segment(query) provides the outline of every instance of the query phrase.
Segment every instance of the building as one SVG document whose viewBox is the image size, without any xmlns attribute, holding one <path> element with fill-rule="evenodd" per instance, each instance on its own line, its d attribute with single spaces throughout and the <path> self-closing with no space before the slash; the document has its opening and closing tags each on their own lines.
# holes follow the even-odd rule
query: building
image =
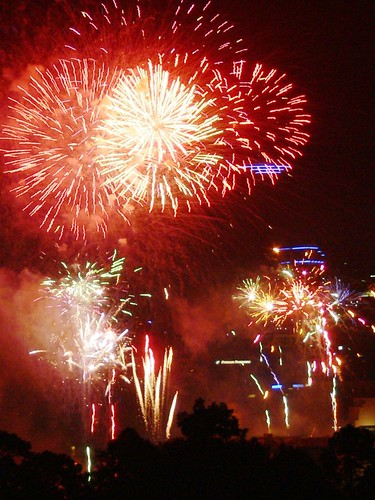
<svg viewBox="0 0 375 500">
<path fill-rule="evenodd" d="M 318 246 L 310 245 L 303 245 L 299 246 L 277 247 L 272 248 L 275 256 L 276 256 L 277 261 L 281 266 L 290 267 L 302 273 L 311 272 L 324 272 L 326 267 L 326 257 L 322 250 Z"/>
</svg>

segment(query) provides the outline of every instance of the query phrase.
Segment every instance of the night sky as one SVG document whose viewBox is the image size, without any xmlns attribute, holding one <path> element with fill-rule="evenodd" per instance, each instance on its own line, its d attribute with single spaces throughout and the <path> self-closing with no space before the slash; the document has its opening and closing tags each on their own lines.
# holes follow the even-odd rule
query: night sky
<svg viewBox="0 0 375 500">
<path fill-rule="evenodd" d="M 204 275 L 208 283 L 255 268 L 266 260 L 273 245 L 315 244 L 321 247 L 333 272 L 354 281 L 367 278 L 375 272 L 374 261 L 375 249 L 373 203 L 374 169 L 372 112 L 374 103 L 373 37 L 372 22 L 374 14 L 371 2 L 333 0 L 306 2 L 282 0 L 268 1 L 229 0 L 218 4 L 236 24 L 249 49 L 247 59 L 253 63 L 260 62 L 286 73 L 299 92 L 307 96 L 307 110 L 313 117 L 308 130 L 311 136 L 302 158 L 297 160 L 291 173 L 281 177 L 274 186 L 268 181 L 256 184 L 250 197 L 245 194 L 230 196 L 233 206 L 220 212 L 218 227 L 223 229 L 212 252 L 199 220 L 198 238 L 178 241 L 178 231 L 172 226 L 177 241 L 167 245 L 169 225 L 155 223 L 150 237 L 163 231 L 164 251 L 159 241 L 154 253 L 142 255 L 141 247 L 136 248 L 135 255 L 153 267 L 149 272 L 155 279 L 167 269 L 174 273 L 179 250 L 183 256 L 183 266 L 175 274 Z M 52 407 L 48 396 L 49 384 L 38 377 L 36 364 L 27 358 L 24 344 L 35 341 L 39 330 L 48 331 L 48 326 L 41 319 L 41 311 L 33 303 L 38 294 L 38 276 L 53 270 L 62 254 L 65 258 L 79 252 L 78 244 L 73 244 L 70 252 L 59 243 L 58 249 L 52 235 L 46 235 L 20 208 L 9 193 L 7 176 L 0 177 L 1 198 L 0 211 L 0 313 L 2 332 L 0 343 L 0 427 L 17 432 L 40 447 L 49 446 L 59 448 L 65 432 L 59 425 L 63 412 Z M 1 112 L 5 117 L 7 92 L 32 49 L 18 50 L 17 41 L 26 39 L 25 33 L 31 32 L 34 37 L 48 17 L 46 6 L 65 2 L 21 1 L 5 2 L 0 2 L 0 62 Z M 212 325 L 222 294 L 219 288 L 212 294 L 209 305 L 189 304 L 187 297 L 180 297 L 172 314 L 188 349 L 202 355 L 207 345 L 231 320 L 230 311 L 225 309 L 218 325 Z M 88 244 L 89 251 L 102 255 L 117 242 L 109 239 L 98 244 L 92 241 Z M 32 63 L 43 58 L 43 47 Z M 141 235 L 146 239 L 150 224 Z M 28 412 L 24 412 L 25 401 L 29 401 Z M 216 214 L 214 205 L 207 214 Z M 194 232 L 194 222 L 187 229 Z M 209 392 L 208 383 L 201 390 Z M 122 229 L 115 237 L 123 237 Z"/>
</svg>

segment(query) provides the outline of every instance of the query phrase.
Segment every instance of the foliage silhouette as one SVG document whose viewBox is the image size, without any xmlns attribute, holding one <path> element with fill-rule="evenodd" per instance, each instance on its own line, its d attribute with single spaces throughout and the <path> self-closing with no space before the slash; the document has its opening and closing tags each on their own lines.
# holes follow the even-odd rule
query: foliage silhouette
<svg viewBox="0 0 375 500">
<path fill-rule="evenodd" d="M 206 440 L 212 438 L 218 438 L 224 440 L 228 440 L 235 437 L 240 438 L 245 438 L 248 429 L 240 429 L 238 419 L 233 415 L 234 411 L 228 408 L 224 402 L 218 404 L 214 402 L 205 408 L 204 400 L 200 398 L 195 401 L 192 413 L 184 412 L 180 412 L 177 416 L 177 424 L 184 436 L 189 439 Z"/>
<path fill-rule="evenodd" d="M 81 472 L 81 466 L 75 463 L 69 456 L 48 451 L 37 453 L 31 451 L 31 445 L 14 434 L 0 431 L 0 497 L 8 499 L 28 499 L 32 498 L 45 499 L 66 499 L 75 498 L 76 493 L 85 491 L 87 482 Z"/>
<path fill-rule="evenodd" d="M 31 444 L 23 440 L 15 434 L 0 430 L 0 457 L 12 457 L 12 459 L 25 458 L 30 452 L 31 448 Z"/>
<path fill-rule="evenodd" d="M 356 492 L 362 491 L 362 495 L 357 498 L 375 498 L 375 452 L 374 447 L 375 437 L 373 433 L 365 428 L 355 427 L 351 425 L 347 425 L 338 431 L 329 439 L 328 447 L 322 451 L 321 461 L 326 475 L 339 491 L 350 498 L 356 498 Z M 370 496 L 365 496 L 368 490 Z"/>
<path fill-rule="evenodd" d="M 224 403 L 214 403 L 206 407 L 202 399 L 198 399 L 194 405 L 192 413 L 182 412 L 178 418 L 183 437 L 155 444 L 142 437 L 133 429 L 127 427 L 116 439 L 109 442 L 104 450 L 97 450 L 94 462 L 94 469 L 89 475 L 69 457 L 46 451 L 37 454 L 31 450 L 30 444 L 15 435 L 0 430 L 0 498 L 19 500 L 36 498 L 42 500 L 100 500 L 109 496 L 113 500 L 126 498 L 132 500 L 150 499 L 154 500 L 239 499 L 255 498 L 261 500 L 285 498 L 292 499 L 354 499 L 369 500 L 375 497 L 375 475 L 374 436 L 366 430 L 348 426 L 335 433 L 319 458 L 313 453 L 309 454 L 308 449 L 284 444 L 282 439 L 269 440 L 263 444 L 255 438 L 245 439 L 245 429 L 240 429 L 238 421 Z"/>
</svg>

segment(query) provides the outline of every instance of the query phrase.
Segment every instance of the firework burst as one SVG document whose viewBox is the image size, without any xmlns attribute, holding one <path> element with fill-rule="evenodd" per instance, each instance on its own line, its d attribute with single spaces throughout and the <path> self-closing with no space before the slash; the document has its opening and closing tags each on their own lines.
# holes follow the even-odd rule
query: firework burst
<svg viewBox="0 0 375 500">
<path fill-rule="evenodd" d="M 199 96 L 194 86 L 188 87 L 182 84 L 178 78 L 172 81 L 168 72 L 159 65 L 155 67 L 150 63 L 147 71 L 139 67 L 122 78 L 114 90 L 114 95 L 108 110 L 108 119 L 103 122 L 104 136 L 102 147 L 105 152 L 102 156 L 103 173 L 108 176 L 110 184 L 118 186 L 117 192 L 123 198 L 128 198 L 147 203 L 147 194 L 152 193 L 148 204 L 151 211 L 154 206 L 156 197 L 160 199 L 162 207 L 169 200 L 173 210 L 177 211 L 178 201 L 176 190 L 188 199 L 195 197 L 207 201 L 206 191 L 214 181 L 212 166 L 220 164 L 221 158 L 215 148 L 205 148 L 204 143 L 214 143 L 218 140 L 219 132 L 213 125 L 220 120 L 218 115 L 210 115 L 208 108 L 212 107 L 213 101 Z"/>
<path fill-rule="evenodd" d="M 69 387 L 73 384 L 79 394 L 82 425 L 84 432 L 84 439 L 89 440 L 98 432 L 98 426 L 101 421 L 99 414 L 109 423 L 109 432 L 107 427 L 103 428 L 104 432 L 113 439 L 115 434 L 115 416 L 114 388 L 118 381 L 124 380 L 129 383 L 128 370 L 131 365 L 131 337 L 129 331 L 133 307 L 137 305 L 134 295 L 125 290 L 123 272 L 124 258 L 118 258 L 115 252 L 110 258 L 106 266 L 100 266 L 95 263 L 87 262 L 83 264 L 77 263 L 70 266 L 63 263 L 58 278 L 46 278 L 42 283 L 43 297 L 51 317 L 56 317 L 53 328 L 47 340 L 47 349 L 34 350 L 30 354 L 40 354 L 61 372 L 63 383 Z"/>
<path fill-rule="evenodd" d="M 49 69 L 37 68 L 34 76 L 30 77 L 28 85 L 18 88 L 19 96 L 11 99 L 11 115 L 7 125 L 3 129 L 4 138 L 10 145 L 5 154 L 7 172 L 17 175 L 18 182 L 13 190 L 16 196 L 26 200 L 25 210 L 38 218 L 41 226 L 62 236 L 65 230 L 71 231 L 77 237 L 85 238 L 85 230 L 92 226 L 98 231 L 105 233 L 107 220 L 110 213 L 116 210 L 116 199 L 109 185 L 104 183 L 97 159 L 95 140 L 98 134 L 98 126 L 102 119 L 103 102 L 110 91 L 115 78 L 102 64 L 86 59 L 61 60 Z"/>
<path fill-rule="evenodd" d="M 115 252 L 110 260 L 110 268 L 101 267 L 97 263 L 93 263 L 88 261 L 83 264 L 78 262 L 69 266 L 65 262 L 61 263 L 62 268 L 59 272 L 59 278 L 55 278 L 49 277 L 42 281 L 42 286 L 45 292 L 55 300 L 64 315 L 76 311 L 78 315 L 91 313 L 95 312 L 100 314 L 104 307 L 107 311 L 110 307 L 111 299 L 109 295 L 109 291 L 113 286 L 118 284 L 121 274 L 122 275 L 125 258 L 117 258 Z"/>
<path fill-rule="evenodd" d="M 42 281 L 42 290 L 52 312 L 56 311 L 59 316 L 56 334 L 51 336 L 50 343 L 52 347 L 52 357 L 56 357 L 54 364 L 68 367 L 70 371 L 80 370 L 83 382 L 98 375 L 99 379 L 105 377 L 109 370 L 117 366 L 125 367 L 124 358 L 125 346 L 129 346 L 128 329 L 121 331 L 119 326 L 123 323 L 119 315 L 129 318 L 132 316 L 131 308 L 136 306 L 135 296 L 121 289 L 121 293 L 116 290 L 123 272 L 124 258 L 117 258 L 115 252 L 110 259 L 109 267 L 102 267 L 95 263 L 87 262 L 83 264 L 77 263 L 69 266 L 63 263 L 57 279 L 49 277 Z"/>
<path fill-rule="evenodd" d="M 304 109 L 307 98 L 303 95 L 297 95 L 292 84 L 288 82 L 285 74 L 281 74 L 275 69 L 266 70 L 262 64 L 256 64 L 249 81 L 242 84 L 246 89 L 244 109 L 245 107 L 249 121 L 244 125 L 246 132 L 246 143 L 249 150 L 249 165 L 245 167 L 253 173 L 268 174 L 271 178 L 284 170 L 292 169 L 292 162 L 302 155 L 301 148 L 308 142 L 309 136 L 304 127 L 310 122 L 311 117 Z"/>
<path fill-rule="evenodd" d="M 39 217 L 41 226 L 62 236 L 67 231 L 84 240 L 91 229 L 106 234 L 109 216 L 117 213 L 130 219 L 135 205 L 140 204 L 151 210 L 169 210 L 176 216 L 179 206 L 209 205 L 217 194 L 221 196 L 234 189 L 238 175 L 246 175 L 250 190 L 257 173 L 267 173 L 273 180 L 278 173 L 291 167 L 309 137 L 304 130 L 310 116 L 304 112 L 305 97 L 297 94 L 284 75 L 273 70 L 267 71 L 246 61 L 247 50 L 233 25 L 216 12 L 209 1 L 202 7 L 182 1 L 164 11 L 135 1 L 123 8 L 115 3 L 102 4 L 91 13 L 83 9 L 78 16 L 70 12 L 71 27 L 62 29 L 65 38 L 61 48 L 62 57 L 59 62 L 31 77 L 27 88 L 20 89 L 21 97 L 14 100 L 11 106 L 11 119 L 2 132 L 8 142 L 6 150 L 7 170 L 17 178 L 16 195 L 22 198 L 29 213 Z"/>
</svg>

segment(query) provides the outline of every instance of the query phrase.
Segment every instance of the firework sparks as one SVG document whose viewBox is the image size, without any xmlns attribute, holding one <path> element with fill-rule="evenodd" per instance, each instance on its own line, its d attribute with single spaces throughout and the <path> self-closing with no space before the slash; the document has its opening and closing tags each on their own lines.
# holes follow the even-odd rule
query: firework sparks
<svg viewBox="0 0 375 500">
<path fill-rule="evenodd" d="M 143 391 L 137 372 L 136 361 L 133 352 L 132 356 L 133 375 L 138 401 L 146 431 L 153 440 L 157 442 L 169 438 L 172 423 L 177 400 L 177 391 L 175 394 L 168 411 L 166 407 L 167 403 L 167 394 L 169 378 L 172 364 L 173 352 L 171 348 L 166 350 L 164 356 L 163 364 L 157 372 L 153 351 L 149 346 L 149 337 L 146 335 L 144 359 L 142 359 L 144 375 L 143 382 Z"/>
<path fill-rule="evenodd" d="M 94 311 L 99 314 L 104 308 L 108 310 L 111 304 L 109 290 L 118 283 L 123 270 L 125 259 L 116 257 L 115 252 L 110 259 L 110 268 L 100 267 L 97 263 L 87 262 L 83 264 L 78 263 L 68 265 L 62 261 L 58 279 L 49 277 L 42 281 L 42 286 L 46 294 L 55 299 L 58 306 L 61 310 L 62 314 L 73 313 L 74 317 L 90 314 Z M 129 297 L 125 302 L 130 302 L 133 297 Z"/>
<path fill-rule="evenodd" d="M 255 376 L 255 375 L 251 373 L 250 377 L 254 382 L 259 391 L 263 398 L 263 400 L 266 400 L 268 396 L 268 391 L 263 389 L 259 381 Z M 265 412 L 265 417 L 267 428 L 268 433 L 272 432 L 271 431 L 271 419 L 269 410 L 266 407 Z"/>
<path fill-rule="evenodd" d="M 244 307 L 253 303 L 257 298 L 260 288 L 260 277 L 258 276 L 255 281 L 248 279 L 244 280 L 242 286 L 237 288 L 240 293 L 236 295 L 236 299 L 242 300 L 241 301 L 240 307 Z"/>
<path fill-rule="evenodd" d="M 129 330 L 125 330 L 119 334 L 109 325 L 106 322 L 106 316 L 102 315 L 98 318 L 93 318 L 87 317 L 78 329 L 77 334 L 71 339 L 64 339 L 63 348 L 63 358 L 71 369 L 76 367 L 82 372 L 82 381 L 87 382 L 90 380 L 103 375 L 103 370 L 106 378 L 110 369 L 118 365 L 118 360 L 119 354 L 118 350 L 120 343 L 124 342 Z"/>
<path fill-rule="evenodd" d="M 122 277 L 125 259 L 119 258 L 115 251 L 109 260 L 109 266 L 100 266 L 96 263 L 87 262 L 82 265 L 78 262 L 70 266 L 63 263 L 58 278 L 46 278 L 42 283 L 42 289 L 46 298 L 51 299 L 49 303 L 51 308 L 57 309 L 60 313 L 60 330 L 50 341 L 57 345 L 54 351 L 62 353 L 63 364 L 81 370 L 83 383 L 97 375 L 106 378 L 112 367 L 126 367 L 125 358 L 128 342 L 128 329 L 119 332 L 120 314 L 128 318 L 132 316 L 130 307 L 136 306 L 135 297 L 127 291 L 125 298 L 123 289 L 119 300 L 116 288 Z M 122 278 L 121 288 L 124 286 Z"/>
<path fill-rule="evenodd" d="M 95 142 L 103 108 L 102 103 L 110 91 L 115 79 L 103 65 L 87 59 L 81 60 L 61 60 L 49 69 L 36 68 L 36 76 L 31 76 L 27 86 L 18 88 L 19 97 L 11 99 L 11 115 L 8 123 L 3 129 L 4 137 L 10 145 L 5 154 L 7 172 L 17 176 L 17 185 L 14 189 L 16 196 L 26 200 L 25 208 L 30 214 L 39 218 L 41 226 L 62 236 L 65 230 L 72 231 L 76 237 L 85 238 L 86 229 L 91 226 L 105 234 L 108 216 L 116 207 L 115 198 L 109 185 L 104 185 L 97 157 Z"/>
<path fill-rule="evenodd" d="M 268 282 L 265 286 L 261 281 L 261 278 L 258 276 L 255 281 L 248 279 L 244 280 L 242 286 L 238 287 L 239 294 L 235 295 L 235 299 L 242 301 L 240 307 L 244 307 L 251 317 L 255 319 L 256 323 L 262 323 L 266 325 L 271 318 L 274 319 L 275 315 L 279 316 L 281 312 L 285 310 L 285 302 L 281 300 L 281 295 L 278 288 L 272 288 L 270 280 L 266 277 Z"/>
</svg>

